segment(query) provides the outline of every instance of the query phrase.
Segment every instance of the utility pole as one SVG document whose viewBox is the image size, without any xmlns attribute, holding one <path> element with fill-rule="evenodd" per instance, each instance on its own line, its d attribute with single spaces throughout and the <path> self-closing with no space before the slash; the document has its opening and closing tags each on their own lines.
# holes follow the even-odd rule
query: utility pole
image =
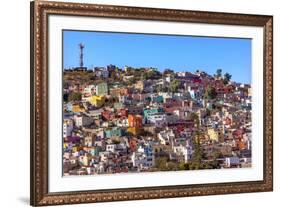
<svg viewBox="0 0 281 207">
<path fill-rule="evenodd" d="M 80 64 L 79 64 L 81 68 L 82 68 L 84 64 L 83 61 L 83 57 L 84 53 L 83 55 L 83 50 L 85 46 L 81 43 L 79 44 L 80 54 Z"/>
</svg>

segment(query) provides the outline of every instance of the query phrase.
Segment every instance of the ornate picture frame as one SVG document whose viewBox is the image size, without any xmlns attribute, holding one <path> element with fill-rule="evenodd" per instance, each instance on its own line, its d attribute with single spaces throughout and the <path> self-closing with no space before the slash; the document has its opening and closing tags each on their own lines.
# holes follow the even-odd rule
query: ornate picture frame
<svg viewBox="0 0 281 207">
<path fill-rule="evenodd" d="M 42 206 L 46 205 L 75 204 L 98 202 L 120 201 L 165 198 L 212 195 L 238 193 L 273 191 L 273 16 L 226 13 L 164 9 L 119 6 L 86 4 L 40 1 L 35 1 L 31 3 L 31 100 L 31 164 L 30 187 L 31 185 L 30 199 L 31 205 Z M 209 183 L 170 185 L 143 187 L 102 189 L 74 191 L 52 192 L 49 191 L 49 130 L 50 119 L 49 118 L 49 88 L 52 87 L 49 83 L 49 70 L 48 66 L 49 56 L 49 16 L 60 16 L 83 17 L 97 17 L 115 19 L 124 19 L 167 22 L 188 23 L 214 25 L 228 25 L 258 27 L 263 29 L 263 84 L 263 104 L 263 180 L 257 180 L 233 182 Z"/>
</svg>

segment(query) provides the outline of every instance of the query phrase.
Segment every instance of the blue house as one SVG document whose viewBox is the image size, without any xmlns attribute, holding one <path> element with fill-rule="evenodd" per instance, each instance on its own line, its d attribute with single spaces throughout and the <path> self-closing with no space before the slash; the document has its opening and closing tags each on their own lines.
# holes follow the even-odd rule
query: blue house
<svg viewBox="0 0 281 207">
<path fill-rule="evenodd" d="M 154 114 L 159 113 L 163 113 L 164 111 L 164 109 L 162 108 L 148 108 L 150 109 L 145 109 L 143 110 L 144 120 L 146 121 L 148 116 Z"/>
<path fill-rule="evenodd" d="M 154 102 L 161 103 L 165 102 L 164 101 L 164 100 L 163 96 L 158 96 L 154 98 Z"/>
<path fill-rule="evenodd" d="M 116 137 L 120 137 L 124 135 L 124 131 L 120 128 L 116 127 L 111 128 L 106 130 L 105 131 L 106 138 Z"/>
</svg>

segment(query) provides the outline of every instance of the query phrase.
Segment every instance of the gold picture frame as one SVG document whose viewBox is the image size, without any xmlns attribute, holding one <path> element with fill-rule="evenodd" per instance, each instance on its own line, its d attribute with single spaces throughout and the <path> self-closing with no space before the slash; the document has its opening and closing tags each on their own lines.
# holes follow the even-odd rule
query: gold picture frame
<svg viewBox="0 0 281 207">
<path fill-rule="evenodd" d="M 164 9 L 118 6 L 55 2 L 39 1 L 31 2 L 31 114 L 31 189 L 30 196 L 31 205 L 41 206 L 46 205 L 71 204 L 78 204 L 96 202 L 123 201 L 132 200 L 151 199 L 181 197 L 239 193 L 273 191 L 273 16 L 226 13 Z M 263 85 L 264 95 L 264 103 L 263 110 L 264 118 L 263 122 L 264 130 L 263 140 L 264 146 L 263 154 L 264 160 L 264 176 L 262 181 L 255 181 L 209 184 L 179 185 L 172 186 L 150 187 L 99 190 L 71 192 L 61 192 L 53 193 L 48 191 L 48 79 L 48 15 L 62 15 L 79 16 L 120 18 L 127 19 L 169 21 L 228 25 L 255 26 L 263 27 L 264 33 L 264 58 L 263 63 L 264 71 L 264 81 Z"/>
</svg>

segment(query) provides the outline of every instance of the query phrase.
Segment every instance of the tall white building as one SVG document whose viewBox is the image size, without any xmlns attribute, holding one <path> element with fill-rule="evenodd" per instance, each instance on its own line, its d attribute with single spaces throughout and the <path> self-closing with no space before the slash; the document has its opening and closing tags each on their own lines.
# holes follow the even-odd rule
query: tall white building
<svg viewBox="0 0 281 207">
<path fill-rule="evenodd" d="M 69 119 L 64 119 L 63 128 L 63 138 L 65 138 L 69 136 L 71 136 L 73 128 L 73 120 Z"/>
</svg>

